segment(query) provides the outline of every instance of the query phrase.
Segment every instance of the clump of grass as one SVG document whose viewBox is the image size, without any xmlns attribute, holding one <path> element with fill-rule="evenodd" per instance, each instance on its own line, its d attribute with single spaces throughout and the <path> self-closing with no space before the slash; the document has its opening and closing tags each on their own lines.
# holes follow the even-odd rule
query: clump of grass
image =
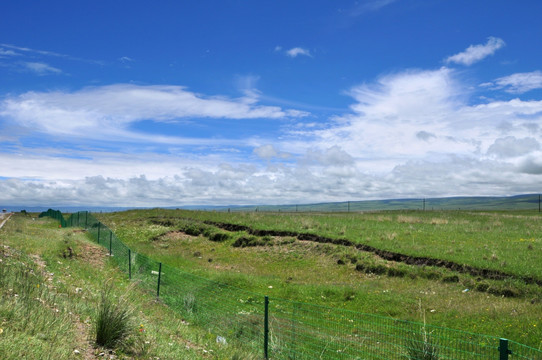
<svg viewBox="0 0 542 360">
<path fill-rule="evenodd" d="M 113 348 L 122 343 L 127 338 L 130 333 L 131 318 L 130 311 L 126 304 L 121 300 L 115 300 L 112 295 L 110 285 L 106 283 L 102 290 L 100 302 L 95 319 L 95 338 L 96 344 L 108 348 Z"/>
<path fill-rule="evenodd" d="M 195 296 L 191 293 L 187 293 L 183 299 L 183 301 L 184 309 L 187 313 L 192 314 L 196 313 L 197 309 L 197 304 Z"/>
<path fill-rule="evenodd" d="M 382 275 L 387 273 L 387 269 L 386 266 L 379 264 L 370 264 L 366 265 L 361 263 L 358 263 L 355 268 L 357 271 L 364 272 L 368 274 Z"/>
<path fill-rule="evenodd" d="M 224 232 L 216 232 L 208 234 L 208 238 L 209 240 L 215 242 L 222 242 L 226 241 L 230 238 L 229 234 L 228 234 Z"/>
<path fill-rule="evenodd" d="M 182 227 L 181 230 L 188 235 L 194 236 L 198 236 L 203 233 L 204 229 L 196 224 L 191 224 L 193 223 L 189 224 L 188 224 Z"/>
<path fill-rule="evenodd" d="M 407 348 L 407 355 L 404 357 L 409 360 L 439 360 L 439 352 L 437 346 L 433 342 L 429 334 L 426 333 L 425 328 L 422 328 L 421 333 L 413 333 L 415 334 L 413 338 L 407 341 L 406 350 Z"/>
<path fill-rule="evenodd" d="M 231 245 L 234 247 L 249 247 L 260 246 L 264 246 L 268 244 L 271 242 L 271 238 L 269 236 L 269 240 L 265 237 L 261 239 L 255 236 L 241 236 Z"/>
<path fill-rule="evenodd" d="M 439 360 L 439 352 L 438 347 L 434 344 L 430 333 L 427 332 L 426 327 L 425 311 L 422 310 L 421 299 L 419 305 L 419 310 L 422 314 L 423 318 L 423 325 L 419 332 L 413 332 L 413 337 L 407 341 L 406 348 L 407 352 L 406 359 L 411 360 Z"/>
</svg>

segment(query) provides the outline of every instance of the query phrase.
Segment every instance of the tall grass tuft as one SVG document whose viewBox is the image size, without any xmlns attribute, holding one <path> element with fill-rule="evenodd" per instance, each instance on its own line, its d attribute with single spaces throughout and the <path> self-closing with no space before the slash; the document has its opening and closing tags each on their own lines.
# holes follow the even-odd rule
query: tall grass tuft
<svg viewBox="0 0 542 360">
<path fill-rule="evenodd" d="M 429 335 L 423 331 L 422 334 L 416 334 L 413 339 L 408 340 L 406 345 L 407 353 L 406 359 L 411 360 L 439 360 L 439 352 L 437 346 L 433 342 Z"/>
<path fill-rule="evenodd" d="M 102 346 L 109 348 L 113 348 L 119 345 L 127 338 L 130 333 L 130 325 L 131 315 L 126 303 L 121 300 L 115 300 L 112 295 L 110 286 L 107 283 L 102 290 L 100 303 L 96 314 L 95 325 L 96 344 Z"/>
<path fill-rule="evenodd" d="M 407 356 L 405 358 L 409 360 L 439 360 L 439 352 L 438 347 L 434 344 L 430 333 L 427 332 L 426 327 L 426 321 L 425 312 L 422 308 L 421 299 L 419 302 L 419 310 L 423 317 L 423 325 L 419 332 L 413 332 L 413 338 L 407 340 L 406 348 L 407 352 Z"/>
</svg>

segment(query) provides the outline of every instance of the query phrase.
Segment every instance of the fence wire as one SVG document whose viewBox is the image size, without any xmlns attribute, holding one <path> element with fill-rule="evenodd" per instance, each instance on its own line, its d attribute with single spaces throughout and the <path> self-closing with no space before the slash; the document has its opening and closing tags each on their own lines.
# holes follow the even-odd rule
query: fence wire
<svg viewBox="0 0 542 360">
<path fill-rule="evenodd" d="M 516 342 L 489 336 L 374 315 L 275 298 L 271 298 L 203 278 L 164 264 L 131 250 L 107 227 L 86 211 L 73 213 L 66 221 L 61 212 L 50 209 L 39 216 L 49 216 L 59 221 L 61 226 L 84 227 L 95 241 L 107 249 L 109 254 L 119 267 L 124 271 L 146 291 L 158 297 L 161 301 L 181 314 L 185 321 L 206 329 L 216 337 L 216 341 L 225 344 L 234 342 L 236 346 L 267 359 L 309 360 L 318 359 L 342 360 L 351 359 L 361 360 L 384 359 L 438 360 L 517 359 L 542 360 L 542 351 Z"/>
</svg>

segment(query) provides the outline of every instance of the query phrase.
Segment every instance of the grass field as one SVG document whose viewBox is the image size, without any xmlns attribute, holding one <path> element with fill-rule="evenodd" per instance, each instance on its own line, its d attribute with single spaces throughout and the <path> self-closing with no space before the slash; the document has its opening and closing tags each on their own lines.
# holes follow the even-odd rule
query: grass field
<svg viewBox="0 0 542 360">
<path fill-rule="evenodd" d="M 107 251 L 90 240 L 88 233 L 76 228 L 59 228 L 58 222 L 50 218 L 34 219 L 30 216 L 15 214 L 0 231 L 0 359 L 6 360 L 17 359 L 166 359 L 252 359 L 252 355 L 243 352 L 232 346 L 225 347 L 206 331 L 183 320 L 179 314 L 161 303 L 153 296 L 141 291 L 137 283 L 128 281 L 127 277 L 107 255 Z M 112 349 L 96 346 L 93 331 L 98 305 L 105 288 L 112 301 L 129 311 L 129 333 L 122 343 Z"/>
<path fill-rule="evenodd" d="M 103 214 L 98 215 L 129 247 L 171 266 L 250 291 L 274 297 L 380 315 L 405 320 L 422 321 L 424 317 L 429 324 L 508 338 L 538 349 L 542 346 L 542 290 L 542 217 L 535 211 L 397 211 L 362 213 L 245 213 L 207 212 L 155 209 Z"/>
</svg>

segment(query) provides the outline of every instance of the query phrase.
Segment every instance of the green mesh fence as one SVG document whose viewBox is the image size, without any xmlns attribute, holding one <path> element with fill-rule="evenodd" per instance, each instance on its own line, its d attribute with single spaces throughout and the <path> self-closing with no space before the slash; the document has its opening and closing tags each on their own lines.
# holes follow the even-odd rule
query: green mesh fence
<svg viewBox="0 0 542 360">
<path fill-rule="evenodd" d="M 59 224 L 63 227 L 66 227 L 67 223 L 63 216 L 61 212 L 57 210 L 48 209 L 48 210 L 39 214 L 39 218 L 47 216 L 55 219 L 61 223 Z"/>
<path fill-rule="evenodd" d="M 462 359 L 466 360 L 487 359 L 519 359 L 542 360 L 542 351 L 504 339 L 434 326 L 345 310 L 267 297 L 203 278 L 160 263 L 144 255 L 130 250 L 108 227 L 101 223 L 89 212 L 73 213 L 66 222 L 60 211 L 50 210 L 39 215 L 49 216 L 60 221 L 61 226 L 84 227 L 95 241 L 107 249 L 110 256 L 139 286 L 181 314 L 186 322 L 206 329 L 216 337 L 217 342 L 232 343 L 237 347 L 266 359 L 295 359 L 299 360 L 320 359 L 396 359 L 427 360 Z"/>
</svg>

